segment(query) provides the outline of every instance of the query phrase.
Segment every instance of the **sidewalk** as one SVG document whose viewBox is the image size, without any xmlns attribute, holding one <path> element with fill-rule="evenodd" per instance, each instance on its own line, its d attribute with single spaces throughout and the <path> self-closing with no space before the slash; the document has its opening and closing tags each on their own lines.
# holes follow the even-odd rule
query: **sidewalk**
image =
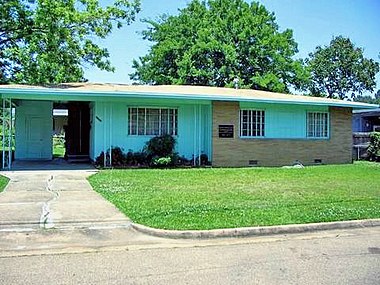
<svg viewBox="0 0 380 285">
<path fill-rule="evenodd" d="M 115 247 L 132 245 L 136 246 L 160 243 L 163 239 L 152 237 L 132 230 L 130 220 L 113 205 L 104 199 L 92 189 L 86 178 L 96 173 L 95 169 L 88 165 L 76 166 L 50 164 L 26 163 L 21 165 L 16 165 L 16 170 L 0 172 L 0 174 L 10 178 L 10 182 L 0 196 L 0 256 L 9 256 L 49 252 L 73 252 L 85 250 L 94 250 L 106 247 Z"/>
<path fill-rule="evenodd" d="M 64 228 L 89 226 L 97 224 L 127 225 L 131 222 L 111 204 L 96 193 L 92 189 L 86 178 L 97 171 L 91 168 L 80 170 L 25 170 L 4 172 L 0 173 L 11 179 L 3 193 L 0 194 L 0 230 L 4 230 L 8 229 L 43 228 L 47 229 L 52 228 Z"/>
</svg>

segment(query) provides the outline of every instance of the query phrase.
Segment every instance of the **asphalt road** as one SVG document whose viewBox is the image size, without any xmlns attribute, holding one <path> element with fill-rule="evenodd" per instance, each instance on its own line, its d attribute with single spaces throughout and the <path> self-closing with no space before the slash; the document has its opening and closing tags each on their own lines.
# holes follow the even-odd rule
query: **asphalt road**
<svg viewBox="0 0 380 285">
<path fill-rule="evenodd" d="M 157 247 L 134 247 L 104 248 L 96 252 L 78 251 L 74 253 L 33 255 L 0 257 L 0 284 L 7 284 L 330 284 L 380 284 L 380 228 L 329 231 L 325 232 L 239 239 L 230 239 L 210 241 L 190 241 L 179 243 L 158 244 Z"/>
</svg>

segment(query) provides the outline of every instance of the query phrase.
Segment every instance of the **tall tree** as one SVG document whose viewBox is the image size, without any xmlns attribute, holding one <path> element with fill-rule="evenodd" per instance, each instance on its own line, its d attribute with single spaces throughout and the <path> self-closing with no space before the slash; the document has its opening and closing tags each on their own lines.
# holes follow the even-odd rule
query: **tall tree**
<svg viewBox="0 0 380 285">
<path fill-rule="evenodd" d="M 157 84 L 201 85 L 225 87 L 223 86 L 234 86 L 234 80 L 238 79 L 241 88 L 249 88 L 283 92 L 288 92 L 290 86 L 298 89 L 302 87 L 307 76 L 301 60 L 294 60 L 293 56 L 298 52 L 296 43 L 291 29 L 280 32 L 274 14 L 269 12 L 264 6 L 256 2 L 249 4 L 243 0 L 193 0 L 175 16 L 162 15 L 157 21 L 151 20 L 144 20 L 150 27 L 142 33 L 143 38 L 153 43 L 148 53 L 132 63 L 135 71 L 130 77 L 140 83 Z"/>
<path fill-rule="evenodd" d="M 375 94 L 375 98 L 380 100 L 380 88 Z"/>
<path fill-rule="evenodd" d="M 373 97 L 369 95 L 359 95 L 354 98 L 354 101 L 359 102 L 367 103 L 372 104 L 380 104 L 380 98 Z"/>
<path fill-rule="evenodd" d="M 318 46 L 314 52 L 309 54 L 309 58 L 306 60 L 311 74 L 310 91 L 312 95 L 319 96 L 326 96 L 330 98 L 338 98 L 342 99 L 361 95 L 363 91 L 373 91 L 376 86 L 375 76 L 379 71 L 379 64 L 372 59 L 368 59 L 364 57 L 362 48 L 355 47 L 349 38 L 339 36 L 332 39 L 329 45 L 324 47 Z"/>
<path fill-rule="evenodd" d="M 87 64 L 92 65 L 107 71 L 114 71 L 109 59 L 109 54 L 107 50 L 96 43 L 97 38 L 103 39 L 109 35 L 115 27 L 120 28 L 134 20 L 140 8 L 140 0 L 117 0 L 111 5 L 104 7 L 96 0 L 0 0 L 0 83 L 13 82 L 35 84 L 52 84 L 64 82 L 81 81 L 85 80 L 83 76 L 83 66 Z"/>
</svg>

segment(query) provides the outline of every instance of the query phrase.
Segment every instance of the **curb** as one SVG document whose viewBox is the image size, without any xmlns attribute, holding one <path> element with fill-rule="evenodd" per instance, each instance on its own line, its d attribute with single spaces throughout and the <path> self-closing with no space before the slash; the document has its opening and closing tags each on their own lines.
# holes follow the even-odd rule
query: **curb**
<svg viewBox="0 0 380 285">
<path fill-rule="evenodd" d="M 360 228 L 375 227 L 380 226 L 380 219 L 370 219 L 366 220 L 355 220 L 351 221 L 329 222 L 320 223 L 298 224 L 274 226 L 252 227 L 206 230 L 186 230 L 182 231 L 178 230 L 163 230 L 149 227 L 135 223 L 131 223 L 131 227 L 139 232 L 153 236 L 166 238 L 179 239 L 202 239 L 225 238 L 241 237 L 260 236 L 280 234 L 288 234 L 310 232 L 317 231 L 343 229 Z"/>
</svg>

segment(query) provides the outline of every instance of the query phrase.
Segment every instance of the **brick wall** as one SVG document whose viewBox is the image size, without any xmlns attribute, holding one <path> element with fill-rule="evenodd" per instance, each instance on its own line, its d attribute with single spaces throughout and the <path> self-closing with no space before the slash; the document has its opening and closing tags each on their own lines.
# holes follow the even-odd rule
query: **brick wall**
<svg viewBox="0 0 380 285">
<path fill-rule="evenodd" d="M 326 140 L 290 139 L 239 139 L 239 102 L 213 102 L 213 152 L 212 161 L 214 166 L 248 166 L 250 160 L 256 160 L 259 166 L 274 166 L 291 165 L 297 160 L 306 165 L 310 165 L 315 164 L 314 159 L 321 159 L 323 164 L 339 164 L 352 162 L 352 125 L 351 121 L 352 111 L 350 108 L 344 108 L 330 107 L 330 139 Z M 218 124 L 230 124 L 234 125 L 234 138 L 219 138 L 218 133 Z"/>
</svg>

